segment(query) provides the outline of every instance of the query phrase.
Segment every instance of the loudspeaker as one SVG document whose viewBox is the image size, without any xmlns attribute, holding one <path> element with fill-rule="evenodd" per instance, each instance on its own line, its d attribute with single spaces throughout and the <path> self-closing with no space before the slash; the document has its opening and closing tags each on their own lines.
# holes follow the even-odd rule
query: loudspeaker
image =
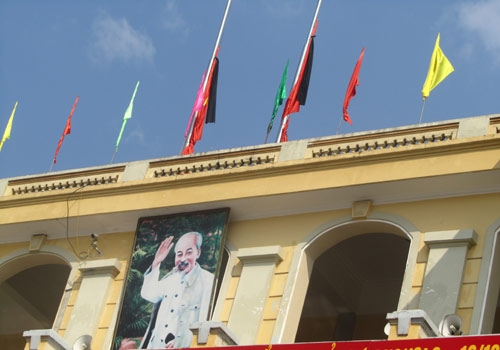
<svg viewBox="0 0 500 350">
<path fill-rule="evenodd" d="M 384 331 L 385 335 L 389 336 L 390 332 L 391 323 L 390 325 L 390 323 L 386 323 L 386 325 L 384 327 Z"/>
<path fill-rule="evenodd" d="M 73 345 L 73 350 L 87 350 L 91 349 L 92 336 L 88 335 L 82 335 L 77 339 Z"/>
<path fill-rule="evenodd" d="M 460 317 L 458 315 L 454 314 L 449 314 L 444 317 L 440 324 L 440 333 L 444 336 L 452 336 L 461 335 L 462 333 L 461 326 L 462 328 L 462 321 Z"/>
</svg>

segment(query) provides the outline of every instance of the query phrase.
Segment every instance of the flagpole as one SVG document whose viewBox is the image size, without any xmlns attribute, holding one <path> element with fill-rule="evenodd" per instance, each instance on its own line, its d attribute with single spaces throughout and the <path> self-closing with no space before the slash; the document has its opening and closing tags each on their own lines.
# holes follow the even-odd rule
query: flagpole
<svg viewBox="0 0 500 350">
<path fill-rule="evenodd" d="M 305 57 L 311 36 L 315 27 L 319 11 L 321 6 L 322 0 L 318 0 L 316 8 L 311 25 L 305 45 L 302 54 L 300 62 L 297 69 L 295 78 L 292 86 L 295 86 L 300 77 L 301 68 L 304 63 Z M 287 122 L 289 115 L 287 115 L 282 118 L 279 132 L 278 133 L 276 141 L 278 143 L 280 142 L 283 131 L 283 129 Z"/>
<path fill-rule="evenodd" d="M 223 18 L 221 22 L 220 28 L 218 34 L 214 47 L 212 55 L 210 59 L 205 77 L 203 84 L 203 90 L 204 92 L 208 82 L 209 78 L 211 69 L 214 63 L 214 59 L 218 52 L 219 45 L 223 32 L 228 13 L 231 5 L 232 0 L 228 0 L 226 6 Z M 196 111 L 194 116 L 189 127 L 189 134 L 185 137 L 183 149 L 189 145 L 189 141 L 191 138 L 196 119 L 198 115 L 198 111 Z"/>
<path fill-rule="evenodd" d="M 338 135 L 340 131 L 341 126 L 343 118 L 341 117 L 339 121 L 339 122 L 336 134 Z"/>
<path fill-rule="evenodd" d="M 426 99 L 423 99 L 423 101 L 421 111 L 419 122 L 420 125 L 422 120 L 422 119 L 424 111 L 424 110 Z"/>
<path fill-rule="evenodd" d="M 127 121 L 127 119 L 124 119 L 122 123 L 122 124 L 119 135 L 119 140 L 125 128 Z M 118 145 L 119 144 L 115 145 L 115 148 L 111 159 L 110 164 L 112 164 L 114 160 L 114 158 L 118 150 Z"/>
<path fill-rule="evenodd" d="M 114 159 L 115 156 L 117 152 L 117 149 L 116 146 L 112 156 L 110 163 L 111 165 L 113 163 Z"/>
</svg>

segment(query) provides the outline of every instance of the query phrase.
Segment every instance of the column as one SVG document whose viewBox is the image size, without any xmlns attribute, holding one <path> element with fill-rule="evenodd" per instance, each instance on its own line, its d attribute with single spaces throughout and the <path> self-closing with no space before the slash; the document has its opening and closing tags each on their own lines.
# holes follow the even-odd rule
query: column
<svg viewBox="0 0 500 350">
<path fill-rule="evenodd" d="M 121 263 L 116 259 L 105 259 L 85 262 L 80 268 L 81 278 L 81 283 L 70 319 L 64 337 L 67 342 L 71 344 L 79 337 L 85 334 L 94 336 L 107 299 L 109 289 L 113 280 L 119 274 Z"/>
<path fill-rule="evenodd" d="M 456 313 L 459 298 L 459 294 L 462 283 L 468 249 L 471 245 L 475 245 L 477 241 L 477 233 L 471 229 L 465 229 L 461 230 L 457 230 L 426 233 L 424 241 L 430 249 L 420 299 L 420 303 L 419 308 L 425 310 L 434 324 L 439 325 L 444 316 Z"/>
<path fill-rule="evenodd" d="M 254 344 L 261 324 L 263 312 L 276 265 L 283 260 L 284 254 L 280 246 L 269 246 L 265 247 L 260 247 L 240 249 L 237 256 L 243 265 L 242 271 L 228 323 L 228 327 L 236 335 L 239 345 L 243 345 Z"/>
</svg>

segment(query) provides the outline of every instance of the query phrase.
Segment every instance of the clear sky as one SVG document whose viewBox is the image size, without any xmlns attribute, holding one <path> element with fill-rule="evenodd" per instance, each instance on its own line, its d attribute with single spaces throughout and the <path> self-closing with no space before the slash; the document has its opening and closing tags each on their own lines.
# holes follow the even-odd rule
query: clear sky
<svg viewBox="0 0 500 350">
<path fill-rule="evenodd" d="M 15 102 L 19 101 L 11 135 L 0 153 L 0 178 L 48 173 L 55 150 L 76 96 L 81 96 L 72 120 L 71 134 L 66 136 L 52 172 L 110 164 L 122 120 L 136 83 L 140 81 L 132 116 L 125 129 L 114 163 L 178 156 L 185 140 L 183 136 L 201 78 L 209 63 L 227 0 L 74 1 L 36 0 L 1 0 L 0 5 L 0 138 L 3 133 Z M 323 0 L 315 43 L 314 60 L 307 102 L 300 112 L 292 115 L 288 132 L 290 140 L 335 135 L 342 115 L 342 105 L 347 85 L 362 47 L 365 51 L 357 93 L 348 108 L 354 125 L 341 124 L 340 134 L 418 124 L 422 103 L 421 91 L 437 34 L 441 33 L 441 48 L 456 70 L 432 91 L 426 103 L 422 123 L 480 115 L 500 113 L 500 0 L 435 1 L 367 0 Z M 205 125 L 203 138 L 195 147 L 196 153 L 263 144 L 275 96 L 286 61 L 290 61 L 287 91 L 291 88 L 316 6 L 315 0 L 233 0 L 221 42 L 216 124 Z M 282 107 L 269 140 L 275 142 Z"/>
</svg>

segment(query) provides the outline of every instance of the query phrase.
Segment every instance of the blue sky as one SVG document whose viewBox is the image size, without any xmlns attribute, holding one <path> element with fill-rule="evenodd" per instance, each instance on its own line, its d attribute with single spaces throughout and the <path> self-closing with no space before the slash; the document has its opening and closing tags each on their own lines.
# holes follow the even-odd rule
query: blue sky
<svg viewBox="0 0 500 350">
<path fill-rule="evenodd" d="M 184 142 L 183 136 L 201 78 L 209 62 L 226 4 L 225 0 L 102 1 L 2 0 L 0 4 L 0 136 L 2 135 L 15 102 L 19 101 L 11 135 L 0 153 L 0 178 L 48 173 L 57 144 L 76 96 L 80 99 L 72 120 L 72 132 L 65 139 L 52 172 L 110 164 L 124 114 L 137 81 L 141 82 L 135 100 L 133 115 L 127 125 L 113 164 L 179 155 Z M 353 126 L 342 122 L 340 134 L 418 124 L 422 103 L 421 92 L 437 33 L 441 32 L 441 48 L 456 70 L 432 91 L 426 103 L 422 122 L 431 122 L 500 112 L 500 0 L 464 1 L 324 0 L 320 10 L 311 80 L 306 104 L 299 113 L 292 115 L 288 132 L 290 140 L 335 135 L 342 113 L 342 103 L 351 74 L 362 47 L 366 50 L 360 73 L 360 84 L 349 108 Z M 291 87 L 307 36 L 316 4 L 314 0 L 233 0 L 221 42 L 216 124 L 206 124 L 202 140 L 194 148 L 200 152 L 263 144 L 276 92 L 286 60 L 290 60 L 287 90 Z M 278 126 L 276 122 L 269 140 L 275 142 Z"/>
</svg>

